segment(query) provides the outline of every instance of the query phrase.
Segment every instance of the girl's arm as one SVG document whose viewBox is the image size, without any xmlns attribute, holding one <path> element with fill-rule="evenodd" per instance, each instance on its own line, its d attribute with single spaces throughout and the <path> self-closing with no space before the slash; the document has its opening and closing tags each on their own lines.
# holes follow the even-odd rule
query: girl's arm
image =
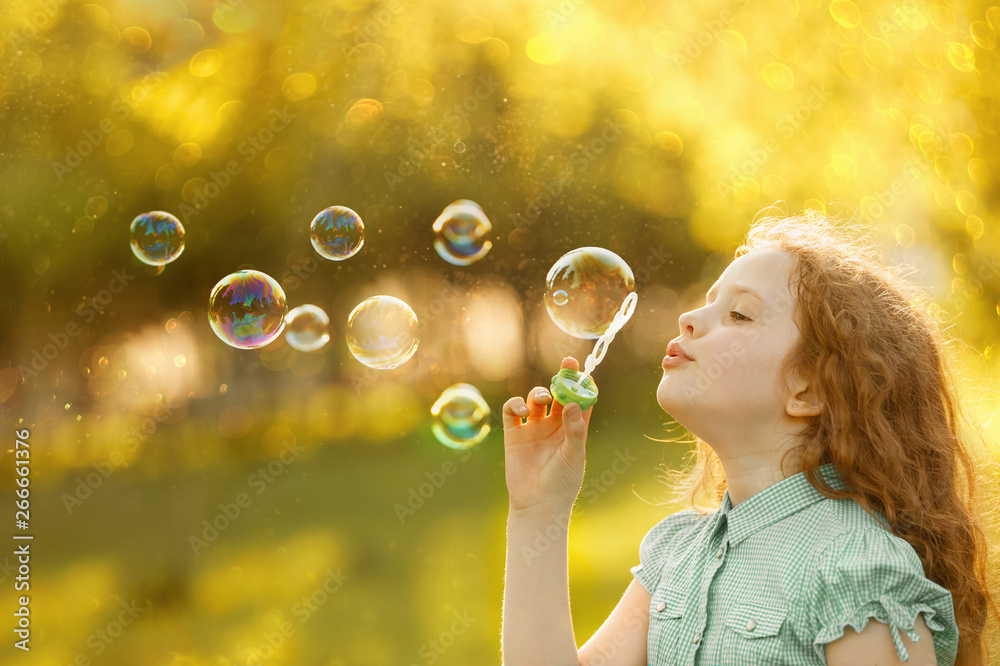
<svg viewBox="0 0 1000 666">
<path fill-rule="evenodd" d="M 555 509 L 543 508 L 519 510 L 512 508 L 509 513 L 506 575 L 503 606 L 502 643 L 503 666 L 580 666 L 572 625 L 568 589 L 567 535 L 569 516 Z"/>
<path fill-rule="evenodd" d="M 565 407 L 554 401 L 544 388 L 537 387 L 529 393 L 527 404 L 519 397 L 509 399 L 503 407 L 505 470 L 509 501 L 507 563 L 503 604 L 502 657 L 504 666 L 580 666 L 571 620 L 568 587 L 567 534 L 571 509 L 582 484 L 587 428 L 593 407 L 584 414 L 576 403 Z M 579 369 L 576 359 L 565 358 L 561 366 Z M 552 411 L 545 414 L 551 401 Z"/>
<path fill-rule="evenodd" d="M 594 635 L 579 650 L 579 666 L 647 666 L 647 644 L 649 617 L 650 594 L 637 580 L 633 579 L 616 607 Z"/>
</svg>

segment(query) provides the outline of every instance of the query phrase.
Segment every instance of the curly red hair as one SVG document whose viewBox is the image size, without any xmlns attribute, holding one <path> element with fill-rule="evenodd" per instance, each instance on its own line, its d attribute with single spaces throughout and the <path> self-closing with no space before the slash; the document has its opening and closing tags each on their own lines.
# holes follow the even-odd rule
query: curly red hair
<svg viewBox="0 0 1000 666">
<path fill-rule="evenodd" d="M 788 453 L 797 453 L 809 483 L 830 499 L 851 498 L 871 513 L 875 510 L 887 518 L 893 533 L 909 542 L 922 561 L 926 577 L 952 592 L 960 638 L 956 665 L 979 666 L 989 663 L 1000 617 L 986 560 L 996 561 L 985 533 L 991 516 L 979 494 L 985 488 L 995 489 L 1000 479 L 982 433 L 961 411 L 949 358 L 950 352 L 938 309 L 904 277 L 902 269 L 881 264 L 874 241 L 862 237 L 847 223 L 810 210 L 798 216 L 766 216 L 754 222 L 736 256 L 766 248 L 780 248 L 797 258 L 790 287 L 797 297 L 796 320 L 801 338 L 784 363 L 783 374 L 794 368 L 815 381 L 825 411 L 810 419 L 798 445 Z M 727 483 L 719 459 L 706 443 L 696 438 L 693 469 L 671 472 L 666 476 L 695 509 L 704 512 L 719 508 Z M 849 489 L 837 492 L 815 474 L 820 465 L 833 462 Z"/>
</svg>

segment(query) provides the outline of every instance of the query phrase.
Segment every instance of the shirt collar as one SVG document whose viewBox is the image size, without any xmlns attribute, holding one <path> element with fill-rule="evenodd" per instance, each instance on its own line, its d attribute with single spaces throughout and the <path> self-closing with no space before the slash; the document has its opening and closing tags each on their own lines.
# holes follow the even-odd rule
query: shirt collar
<svg viewBox="0 0 1000 666">
<path fill-rule="evenodd" d="M 730 501 L 728 488 L 724 494 L 717 521 L 725 518 L 728 523 L 728 540 L 731 545 L 735 545 L 757 532 L 823 499 L 828 499 L 810 484 L 804 472 L 800 472 L 756 493 L 733 508 Z M 824 478 L 831 487 L 837 490 L 844 490 L 845 486 L 834 463 L 827 463 L 817 468 L 817 477 Z"/>
</svg>

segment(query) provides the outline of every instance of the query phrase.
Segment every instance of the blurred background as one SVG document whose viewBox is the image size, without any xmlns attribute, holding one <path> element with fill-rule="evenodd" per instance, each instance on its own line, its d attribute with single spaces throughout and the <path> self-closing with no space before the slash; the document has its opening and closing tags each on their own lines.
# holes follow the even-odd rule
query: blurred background
<svg viewBox="0 0 1000 666">
<path fill-rule="evenodd" d="M 598 628 L 630 581 L 641 538 L 656 521 L 681 507 L 661 483 L 658 467 L 679 468 L 690 445 L 650 441 L 683 434 L 655 402 L 660 361 L 681 312 L 696 303 L 724 269 L 755 214 L 774 203 L 790 214 L 809 208 L 849 215 L 878 237 L 888 261 L 908 265 L 961 339 L 960 372 L 970 411 L 997 442 L 1000 209 L 1000 9 L 981 2 L 679 2 L 324 0 L 299 3 L 264 0 L 13 0 L 0 5 L 0 412 L 5 429 L 0 485 L 13 500 L 13 432 L 27 427 L 32 445 L 32 652 L 23 656 L 5 640 L 3 662 L 42 664 L 250 665 L 498 664 L 506 515 L 500 407 L 507 398 L 546 384 L 565 354 L 583 360 L 593 347 L 558 330 L 542 305 L 546 271 L 564 252 L 587 245 L 618 253 L 635 271 L 639 306 L 594 376 L 602 391 L 591 425 L 587 472 L 570 535 L 571 598 L 578 644 Z M 207 317 L 210 290 L 225 275 L 250 267 L 280 282 L 291 306 L 314 303 L 330 315 L 332 342 L 321 352 L 297 352 L 282 338 L 259 350 L 234 350 L 212 334 Z M 409 302 L 420 323 L 420 346 L 410 361 L 391 371 L 365 368 L 348 353 L 343 331 L 353 306 L 378 293 Z M 430 406 L 456 381 L 476 385 L 493 410 L 492 432 L 467 452 L 444 447 L 431 433 Z M 470 266 L 452 266 L 434 252 L 432 223 L 457 198 L 477 201 L 492 223 L 490 253 Z M 186 228 L 185 252 L 165 267 L 145 266 L 129 250 L 129 224 L 152 209 L 172 212 Z M 365 221 L 365 246 L 346 262 L 327 261 L 309 245 L 309 222 L 321 209 L 348 205 Z M 12 624 L 13 555 L 0 555 L 6 622 Z"/>
</svg>

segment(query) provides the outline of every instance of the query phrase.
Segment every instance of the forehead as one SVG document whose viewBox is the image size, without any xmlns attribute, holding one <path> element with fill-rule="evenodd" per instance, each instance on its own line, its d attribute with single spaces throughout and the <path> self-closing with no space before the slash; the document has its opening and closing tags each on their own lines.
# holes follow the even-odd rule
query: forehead
<svg viewBox="0 0 1000 666">
<path fill-rule="evenodd" d="M 753 288 L 770 301 L 776 298 L 787 298 L 789 294 L 789 282 L 796 259 L 786 251 L 775 248 L 770 248 L 754 251 L 733 260 L 716 282 L 716 288 L 734 284 Z"/>
</svg>

